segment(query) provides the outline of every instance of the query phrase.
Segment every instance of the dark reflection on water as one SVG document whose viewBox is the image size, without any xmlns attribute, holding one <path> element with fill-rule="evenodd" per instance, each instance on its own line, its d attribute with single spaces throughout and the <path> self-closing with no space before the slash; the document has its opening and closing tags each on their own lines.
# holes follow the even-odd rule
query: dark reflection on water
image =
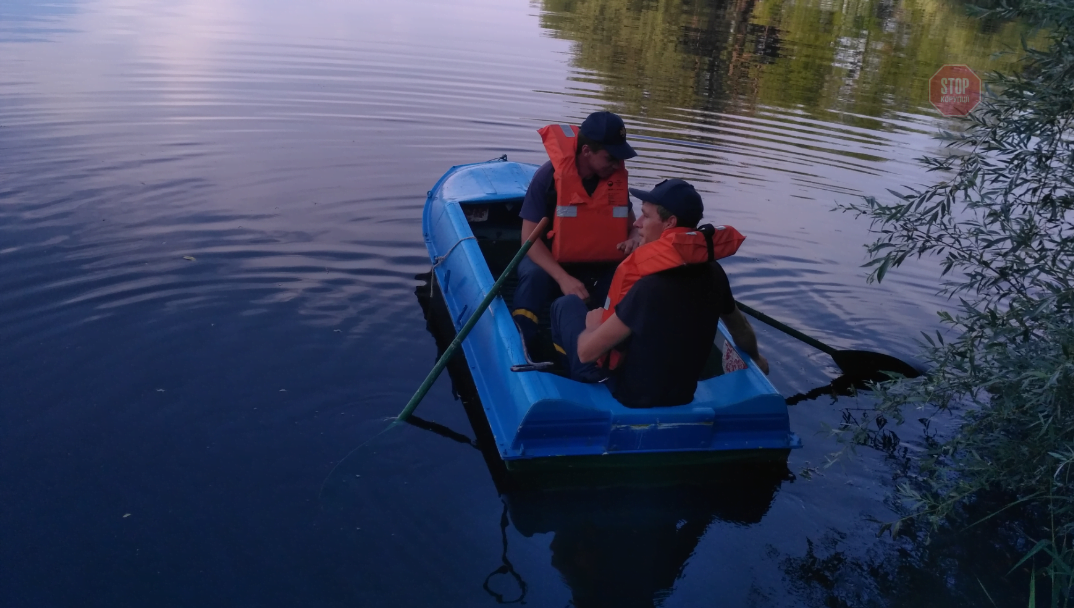
<svg viewBox="0 0 1074 608">
<path fill-rule="evenodd" d="M 508 472 L 499 457 L 472 378 L 463 357 L 455 357 L 448 367 L 454 393 L 461 399 L 477 439 L 473 443 L 465 435 L 420 418 L 412 424 L 447 438 L 480 448 L 505 507 L 500 523 L 504 531 L 503 565 L 486 580 L 485 588 L 500 602 L 507 600 L 505 594 L 494 590 L 488 585 L 493 576 L 511 576 L 519 591 L 511 602 L 522 601 L 529 586 L 507 557 L 506 528 L 509 522 L 524 537 L 551 533 L 551 563 L 571 589 L 573 605 L 581 607 L 652 606 L 669 595 L 701 538 L 715 519 L 736 526 L 757 525 L 768 511 L 781 484 L 792 476 L 785 463 L 718 465 L 647 469 L 573 469 L 553 464 L 541 471 Z M 448 311 L 438 290 L 430 297 L 430 285 L 421 285 L 415 291 L 427 319 L 427 325 L 442 353 L 455 335 Z"/>
<path fill-rule="evenodd" d="M 550 545 L 551 562 L 571 589 L 574 602 L 579 607 L 606 606 L 649 606 L 670 595 L 687 562 L 710 525 L 716 519 L 732 524 L 745 525 L 757 523 L 770 504 L 779 481 L 764 487 L 760 476 L 745 483 L 714 484 L 709 480 L 702 486 L 684 485 L 656 488 L 561 491 L 557 492 L 517 492 L 506 497 L 513 524 L 525 536 L 549 532 L 554 535 Z"/>
<path fill-rule="evenodd" d="M 913 336 L 935 326 L 936 270 L 916 263 L 869 287 L 862 280 L 864 225 L 829 211 L 835 202 L 929 179 L 911 160 L 932 148 L 929 133 L 939 126 L 921 92 L 938 62 L 1002 67 L 988 57 L 1021 32 L 1014 24 L 971 21 L 957 3 L 931 0 L 744 0 L 743 2 L 408 0 L 393 3 L 138 0 L 0 2 L 0 604 L 13 606 L 494 605 L 483 585 L 488 575 L 507 565 L 526 582 L 526 604 L 565 607 L 615 583 L 637 601 L 663 605 L 974 605 L 983 601 L 978 577 L 997 600 L 1021 597 L 1019 581 L 1004 578 L 1007 555 L 984 542 L 935 541 L 924 555 L 903 541 L 876 539 L 873 519 L 890 520 L 890 456 L 872 449 L 834 469 L 822 468 L 837 444 L 818 430 L 839 422 L 843 408 L 868 411 L 868 398 L 844 396 L 828 356 L 758 326 L 774 384 L 795 402 L 791 423 L 807 446 L 791 455 L 792 483 L 779 475 L 732 490 L 736 480 L 628 479 L 627 489 L 508 484 L 474 447 L 485 423 L 454 401 L 449 378 L 435 385 L 418 413 L 428 424 L 376 435 L 402 407 L 436 358 L 415 297 L 415 274 L 429 270 L 420 224 L 425 191 L 452 165 L 508 155 L 513 161 L 544 162 L 535 129 L 601 108 L 621 111 L 640 155 L 629 170 L 640 188 L 670 175 L 687 176 L 707 200 L 707 220 L 734 225 L 749 238 L 727 265 L 737 298 L 838 348 L 875 350 L 901 356 L 914 352 Z M 517 583 L 509 572 L 489 578 L 488 589 L 514 600 Z M 899 429 L 902 449 L 922 449 L 912 430 Z M 880 577 L 894 563 L 907 577 Z"/>
</svg>

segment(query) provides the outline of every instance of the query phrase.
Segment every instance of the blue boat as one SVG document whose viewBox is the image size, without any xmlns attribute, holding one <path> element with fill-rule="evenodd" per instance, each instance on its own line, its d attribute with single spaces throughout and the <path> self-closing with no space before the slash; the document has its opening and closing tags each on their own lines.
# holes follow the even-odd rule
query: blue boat
<svg viewBox="0 0 1074 608">
<path fill-rule="evenodd" d="M 714 349 L 715 366 L 698 384 L 693 402 L 685 405 L 639 409 L 622 406 L 604 385 L 579 383 L 531 361 L 508 308 L 513 287 L 509 285 L 493 302 L 461 345 L 500 457 L 510 470 L 550 461 L 599 466 L 671 461 L 706 462 L 740 458 L 785 460 L 790 449 L 801 447 L 800 438 L 790 431 L 786 401 L 745 353 L 738 351 L 721 321 Z M 521 244 L 521 222 L 517 212 L 537 166 L 506 161 L 505 157 L 494 161 L 452 167 L 429 192 L 423 214 L 423 234 L 433 267 L 432 282 L 445 304 L 456 331 L 466 322 Z"/>
</svg>

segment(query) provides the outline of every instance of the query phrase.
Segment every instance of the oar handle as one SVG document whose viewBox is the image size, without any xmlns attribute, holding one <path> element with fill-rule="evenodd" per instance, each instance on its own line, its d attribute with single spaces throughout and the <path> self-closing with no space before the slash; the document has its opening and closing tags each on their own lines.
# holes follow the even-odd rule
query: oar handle
<svg viewBox="0 0 1074 608">
<path fill-rule="evenodd" d="M 834 357 L 838 351 L 835 349 L 817 340 L 806 335 L 801 332 L 758 311 L 740 302 L 736 301 L 738 308 L 757 319 L 830 355 Z"/>
<path fill-rule="evenodd" d="M 482 301 L 445 350 L 416 392 L 391 426 L 404 422 L 411 414 L 429 390 L 455 352 L 476 324 L 484 312 L 498 294 L 503 285 L 533 244 L 537 240 L 547 227 L 550 218 L 545 217 L 540 221 L 517 253 L 485 296 Z"/>
</svg>

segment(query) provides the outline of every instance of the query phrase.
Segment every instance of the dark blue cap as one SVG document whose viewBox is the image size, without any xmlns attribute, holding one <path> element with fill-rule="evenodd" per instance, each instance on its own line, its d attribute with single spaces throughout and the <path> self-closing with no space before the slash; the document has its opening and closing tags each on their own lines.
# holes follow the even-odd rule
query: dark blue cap
<svg viewBox="0 0 1074 608">
<path fill-rule="evenodd" d="M 704 206 L 700 195 L 693 186 L 684 180 L 675 178 L 665 180 L 659 183 L 650 191 L 646 191 L 633 188 L 629 189 L 630 194 L 641 200 L 662 206 L 678 219 L 678 226 L 695 227 L 702 217 L 704 212 Z"/>
<path fill-rule="evenodd" d="M 632 158 L 638 155 L 626 141 L 626 130 L 623 120 L 616 114 L 606 111 L 599 111 L 590 114 L 580 126 L 580 134 L 602 145 L 614 159 L 623 160 Z"/>
</svg>

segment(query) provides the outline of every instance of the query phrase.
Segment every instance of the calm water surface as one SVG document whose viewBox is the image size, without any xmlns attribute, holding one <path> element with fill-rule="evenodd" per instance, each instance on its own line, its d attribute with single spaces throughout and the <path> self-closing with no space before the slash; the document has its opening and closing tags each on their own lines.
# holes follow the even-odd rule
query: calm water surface
<svg viewBox="0 0 1074 608">
<path fill-rule="evenodd" d="M 532 606 L 973 605 L 985 601 L 978 581 L 987 581 L 992 597 L 1017 597 L 1002 551 L 981 535 L 936 542 L 927 550 L 876 536 L 876 519 L 890 521 L 891 463 L 875 450 L 830 469 L 816 469 L 837 446 L 821 429 L 869 408 L 866 397 L 804 401 L 791 409 L 792 425 L 807 443 L 787 463 L 795 478 L 746 485 L 544 492 L 499 487 L 470 439 L 476 436 L 447 375 L 435 385 L 418 414 L 457 433 L 452 438 L 412 427 L 375 439 L 332 468 L 401 409 L 438 354 L 415 290 L 429 265 L 419 226 L 425 192 L 449 166 L 500 156 L 537 164 L 545 158 L 535 129 L 604 108 L 622 113 L 639 156 L 629 167 L 638 187 L 675 175 L 694 181 L 707 199 L 707 219 L 737 226 L 750 240 L 726 265 L 738 298 L 838 347 L 913 355 L 918 332 L 936 328 L 937 272 L 928 264 L 911 264 L 877 287 L 862 280 L 867 225 L 829 210 L 838 203 L 931 179 L 912 160 L 936 149 L 931 136 L 942 124 L 927 103 L 927 79 L 942 63 L 966 63 L 979 71 L 1004 67 L 991 53 L 1019 42 L 1015 24 L 972 22 L 957 2 L 930 0 L 737 0 L 710 3 L 597 0 L 394 2 L 203 0 L 157 3 L 132 0 L 4 0 L 0 10 L 0 606 L 488 606 L 519 599 Z M 778 389 L 788 396 L 826 384 L 838 372 L 827 357 L 762 326 L 757 328 Z M 918 449 L 913 431 L 902 431 L 905 447 Z"/>
</svg>

